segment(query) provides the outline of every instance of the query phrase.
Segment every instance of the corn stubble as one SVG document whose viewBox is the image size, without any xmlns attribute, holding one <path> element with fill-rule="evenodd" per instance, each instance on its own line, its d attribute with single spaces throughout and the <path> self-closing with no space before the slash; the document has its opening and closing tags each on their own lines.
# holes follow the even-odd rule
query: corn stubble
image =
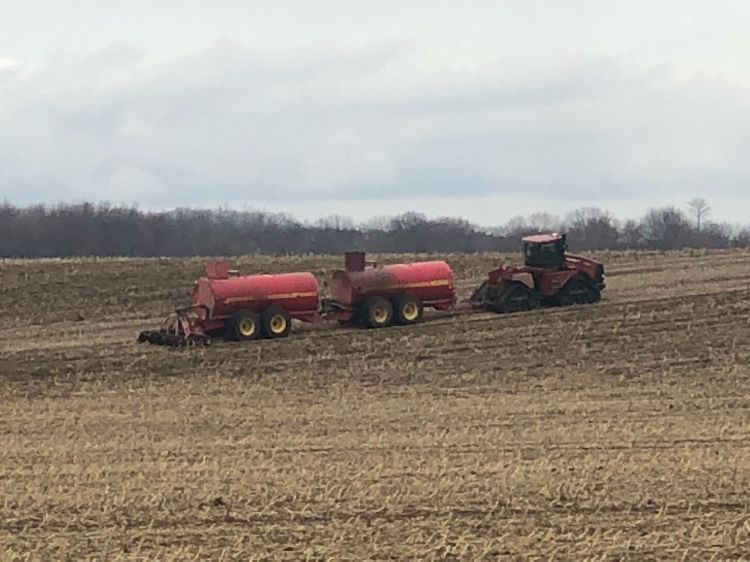
<svg viewBox="0 0 750 562">
<path fill-rule="evenodd" d="M 6 261 L 0 264 L 0 293 L 5 309 L 0 331 L 0 429 L 0 560 L 128 559 L 395 558 L 467 559 L 532 557 L 607 560 L 638 558 L 701 559 L 750 558 L 750 254 L 745 252 L 599 253 L 610 275 L 602 304 L 503 316 L 432 314 L 419 326 L 368 331 L 331 325 L 297 326 L 289 339 L 181 350 L 135 345 L 133 336 L 181 302 L 203 262 L 195 259 Z M 245 258 L 239 262 L 246 272 L 310 269 L 323 279 L 340 258 Z M 450 256 L 461 296 L 467 296 L 492 266 L 513 256 Z"/>
</svg>

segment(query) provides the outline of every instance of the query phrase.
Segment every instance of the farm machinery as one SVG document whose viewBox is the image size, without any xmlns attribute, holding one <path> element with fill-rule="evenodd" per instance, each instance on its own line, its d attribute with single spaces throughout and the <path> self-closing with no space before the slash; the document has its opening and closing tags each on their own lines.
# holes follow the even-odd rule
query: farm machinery
<svg viewBox="0 0 750 562">
<path fill-rule="evenodd" d="M 321 300 L 322 319 L 333 318 L 344 324 L 359 324 L 369 328 L 382 328 L 393 324 L 408 325 L 422 321 L 424 306 L 440 310 L 450 310 L 456 303 L 453 272 L 445 261 L 434 261 L 380 266 L 376 263 L 366 261 L 364 252 L 350 252 L 345 255 L 345 269 L 334 272 L 329 285 L 331 297 Z"/>
<path fill-rule="evenodd" d="M 300 272 L 266 275 L 239 275 L 224 261 L 211 261 L 206 264 L 206 275 L 195 282 L 189 306 L 178 309 L 164 320 L 159 330 L 142 331 L 137 341 L 170 346 L 210 345 L 214 336 L 221 336 L 237 341 L 287 337 L 294 319 L 306 322 L 337 321 L 342 324 L 374 328 L 416 324 L 422 320 L 425 307 L 447 311 L 466 312 L 488 310 L 503 313 L 534 309 L 541 305 L 562 305 L 592 303 L 599 300 L 604 286 L 604 268 L 594 260 L 566 254 L 565 235 L 535 235 L 523 239 L 525 263 L 523 267 L 502 267 L 491 272 L 467 302 L 457 303 L 452 269 L 445 261 L 434 261 L 387 265 L 382 266 L 366 260 L 364 252 L 346 252 L 344 269 L 335 272 L 325 285 L 329 296 L 321 297 L 318 281 L 312 273 Z"/>
<path fill-rule="evenodd" d="M 597 302 L 601 299 L 601 292 L 605 287 L 603 265 L 595 260 L 567 253 L 566 235 L 554 234 L 523 237 L 524 267 L 501 267 L 489 273 L 488 278 L 474 293 L 469 301 L 473 306 L 501 313 L 531 310 L 543 305 L 554 305 L 563 306 L 575 304 L 587 304 Z"/>
<path fill-rule="evenodd" d="M 192 305 L 178 309 L 164 320 L 159 330 L 140 332 L 137 342 L 147 342 L 160 345 L 178 346 L 211 345 L 213 335 L 222 335 L 231 340 L 254 340 L 260 337 L 275 338 L 286 337 L 290 331 L 292 318 L 310 322 L 318 314 L 319 292 L 317 280 L 312 273 L 288 273 L 272 275 L 239 276 L 225 261 L 211 261 L 206 264 L 206 275 L 195 282 L 191 296 Z"/>
<path fill-rule="evenodd" d="M 292 319 L 308 322 L 334 321 L 373 328 L 383 328 L 393 324 L 408 325 L 422 321 L 424 306 L 449 311 L 456 302 L 452 270 L 445 261 L 435 261 L 381 266 L 366 260 L 364 252 L 348 252 L 345 257 L 345 268 L 334 273 L 329 284 L 331 298 L 321 298 L 318 282 L 312 273 L 302 272 L 268 275 L 239 276 L 223 261 L 207 262 L 206 276 L 196 281 L 191 295 L 192 305 L 178 309 L 164 320 L 159 330 L 142 331 L 137 341 L 172 346 L 210 345 L 214 336 L 220 335 L 235 341 L 285 337 L 289 334 Z"/>
</svg>

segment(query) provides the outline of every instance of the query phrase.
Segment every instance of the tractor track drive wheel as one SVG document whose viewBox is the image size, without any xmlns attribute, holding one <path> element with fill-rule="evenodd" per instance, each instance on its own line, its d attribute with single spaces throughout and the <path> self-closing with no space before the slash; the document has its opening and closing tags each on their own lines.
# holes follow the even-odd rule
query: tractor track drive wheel
<svg viewBox="0 0 750 562">
<path fill-rule="evenodd" d="M 493 308 L 496 312 L 503 313 L 508 313 L 532 310 L 538 307 L 540 303 L 538 296 L 535 291 L 520 283 L 513 283 L 503 290 L 497 299 L 493 304 Z"/>
<path fill-rule="evenodd" d="M 491 300 L 492 300 L 495 287 L 485 280 L 473 293 L 468 301 L 474 306 L 486 308 Z"/>
<path fill-rule="evenodd" d="M 580 275 L 578 275 L 568 281 L 559 294 L 557 299 L 560 306 L 568 306 L 576 304 L 590 304 L 598 301 L 601 297 L 600 293 L 587 278 Z"/>
</svg>

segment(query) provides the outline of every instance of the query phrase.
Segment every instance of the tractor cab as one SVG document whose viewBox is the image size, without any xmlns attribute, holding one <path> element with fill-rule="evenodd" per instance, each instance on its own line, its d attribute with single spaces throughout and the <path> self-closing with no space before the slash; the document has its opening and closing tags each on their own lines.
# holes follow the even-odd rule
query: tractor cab
<svg viewBox="0 0 750 562">
<path fill-rule="evenodd" d="M 567 247 L 565 234 L 545 234 L 541 235 L 528 236 L 522 239 L 524 246 L 524 259 L 526 267 L 561 270 L 565 268 L 565 254 Z"/>
</svg>

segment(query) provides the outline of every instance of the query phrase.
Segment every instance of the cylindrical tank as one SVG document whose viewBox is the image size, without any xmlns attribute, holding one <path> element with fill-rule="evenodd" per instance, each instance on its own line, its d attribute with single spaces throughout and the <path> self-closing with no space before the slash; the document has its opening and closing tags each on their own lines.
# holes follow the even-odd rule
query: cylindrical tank
<svg viewBox="0 0 750 562">
<path fill-rule="evenodd" d="M 455 298 L 453 271 L 445 261 L 430 261 L 405 264 L 398 264 L 366 268 L 359 271 L 341 270 L 334 273 L 329 286 L 332 298 L 347 306 L 354 307 L 367 298 L 376 295 L 388 297 L 400 293 L 411 293 L 424 303 L 437 302 L 453 302 Z"/>
<path fill-rule="evenodd" d="M 314 274 L 306 272 L 281 274 L 241 276 L 215 279 L 202 277 L 197 283 L 193 293 L 193 304 L 207 307 L 211 317 L 230 316 L 235 310 L 244 309 L 258 312 L 271 305 L 276 305 L 285 309 L 294 317 L 296 313 L 308 313 L 317 311 L 319 304 L 319 287 Z"/>
</svg>

